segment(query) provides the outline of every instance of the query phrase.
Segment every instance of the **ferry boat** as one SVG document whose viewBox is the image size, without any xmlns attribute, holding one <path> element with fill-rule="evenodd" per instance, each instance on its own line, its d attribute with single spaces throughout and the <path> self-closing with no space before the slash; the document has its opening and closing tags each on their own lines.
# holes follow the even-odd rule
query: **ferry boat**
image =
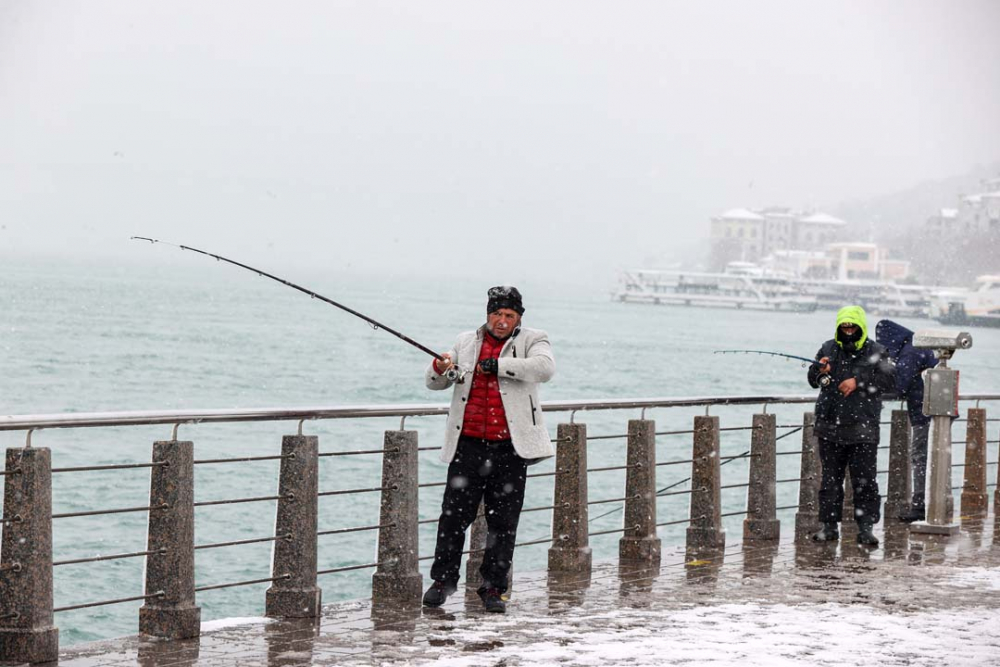
<svg viewBox="0 0 1000 667">
<path fill-rule="evenodd" d="M 933 303 L 933 317 L 942 323 L 952 325 L 967 325 L 991 327 L 1000 327 L 1000 275 L 982 275 L 977 278 L 975 288 L 971 290 L 954 290 L 938 293 Z"/>
<path fill-rule="evenodd" d="M 837 310 L 847 304 L 861 305 L 867 312 L 882 317 L 898 317 L 929 318 L 932 313 L 932 288 L 919 285 L 901 285 L 886 282 L 854 280 L 840 281 L 797 279 L 797 283 L 805 293 L 816 295 L 819 309 L 830 310 Z"/>
<path fill-rule="evenodd" d="M 786 276 L 756 276 L 733 272 L 718 273 L 648 270 L 632 270 L 621 272 L 619 288 L 612 294 L 615 300 L 632 303 L 663 304 L 800 312 L 811 312 L 817 309 L 817 300 L 815 296 L 805 295 L 795 288 Z"/>
<path fill-rule="evenodd" d="M 710 273 L 669 270 L 631 270 L 621 272 L 618 288 L 612 298 L 621 302 L 756 309 L 798 312 L 810 312 L 820 309 L 835 311 L 847 304 L 859 304 L 874 316 L 926 318 L 931 316 L 932 291 L 930 287 L 861 280 L 838 281 L 800 278 L 777 272 L 769 272 L 749 263 L 732 262 L 723 273 Z"/>
</svg>

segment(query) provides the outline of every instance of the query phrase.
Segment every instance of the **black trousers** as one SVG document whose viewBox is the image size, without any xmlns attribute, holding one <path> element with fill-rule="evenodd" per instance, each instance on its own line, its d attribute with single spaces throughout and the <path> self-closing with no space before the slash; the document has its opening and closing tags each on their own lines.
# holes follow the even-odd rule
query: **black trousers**
<svg viewBox="0 0 1000 667">
<path fill-rule="evenodd" d="M 488 531 L 486 549 L 480 569 L 485 588 L 497 588 L 502 594 L 507 588 L 507 578 L 511 565 L 520 513 L 523 505 L 526 476 L 526 460 L 518 456 L 509 440 L 494 442 L 464 437 L 459 440 L 456 454 L 449 467 L 438 530 L 434 562 L 431 569 L 431 579 L 452 586 L 457 586 L 466 531 L 475 519 L 482 500 Z"/>
<path fill-rule="evenodd" d="M 843 510 L 845 470 L 849 468 L 851 478 L 856 522 L 875 524 L 880 520 L 881 500 L 877 480 L 877 443 L 841 443 L 835 440 L 819 439 L 819 450 L 822 467 L 822 480 L 819 495 L 819 518 L 821 522 L 830 523 L 840 522 Z"/>
</svg>

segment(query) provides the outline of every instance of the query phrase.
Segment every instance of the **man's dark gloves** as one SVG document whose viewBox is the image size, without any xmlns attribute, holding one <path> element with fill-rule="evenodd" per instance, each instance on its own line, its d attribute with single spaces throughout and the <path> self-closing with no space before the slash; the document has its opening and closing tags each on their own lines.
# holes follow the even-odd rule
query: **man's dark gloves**
<svg viewBox="0 0 1000 667">
<path fill-rule="evenodd" d="M 487 359 L 479 362 L 479 368 L 482 373 L 489 375 L 496 375 L 498 371 L 498 359 Z"/>
</svg>

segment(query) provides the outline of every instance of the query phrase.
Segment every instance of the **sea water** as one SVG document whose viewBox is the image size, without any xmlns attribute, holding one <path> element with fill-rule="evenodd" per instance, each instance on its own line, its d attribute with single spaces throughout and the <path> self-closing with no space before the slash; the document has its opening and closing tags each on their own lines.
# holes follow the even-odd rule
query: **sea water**
<svg viewBox="0 0 1000 667">
<path fill-rule="evenodd" d="M 195 255 L 159 248 L 172 256 L 148 264 L 5 258 L 0 276 L 0 413 L 7 415 L 107 411 L 446 403 L 450 395 L 423 387 L 427 355 L 343 312 L 257 275 Z M 542 400 L 810 393 L 802 363 L 762 356 L 714 354 L 718 350 L 742 348 L 780 351 L 810 357 L 834 331 L 834 313 L 797 314 L 624 304 L 611 301 L 612 275 L 602 289 L 556 284 L 526 276 L 517 283 L 525 298 L 524 325 L 548 330 L 557 362 L 557 376 L 542 388 Z M 459 332 L 484 322 L 486 285 L 465 279 L 325 272 L 289 267 L 261 266 L 363 312 L 437 350 L 446 350 Z M 152 441 L 170 439 L 171 426 L 37 430 L 31 444 L 52 449 L 53 467 L 149 462 Z M 53 520 L 55 561 L 145 550 L 146 514 L 137 512 Z M 149 469 L 53 474 L 53 513 L 134 507 L 148 505 Z M 59 607 L 143 594 L 142 557 L 55 568 L 55 606 Z M 179 426 L 178 439 L 194 441 L 196 459 L 277 455 L 282 435 L 296 432 L 296 422 Z M 276 494 L 278 461 L 196 466 L 196 501 L 249 498 Z M 274 501 L 203 507 L 196 510 L 196 545 L 273 536 Z M 196 551 L 197 586 L 270 577 L 270 543 Z M 63 645 L 136 632 L 138 601 L 60 613 L 56 617 Z M 399 428 L 399 418 L 305 422 L 304 433 L 319 436 L 321 453 L 380 448 L 384 431 Z M 976 329 L 974 349 L 956 354 L 963 392 L 1000 392 L 1000 330 Z M 379 456 L 322 457 L 320 491 L 378 487 L 381 461 Z M 378 523 L 378 492 L 320 499 L 320 531 Z M 199 593 L 203 620 L 262 614 L 266 583 Z M 375 562 L 374 531 L 319 537 L 320 569 Z M 369 596 L 371 569 L 321 576 L 324 602 Z M 576 413 L 590 436 L 623 435 L 639 410 Z M 779 419 L 779 451 L 800 449 L 801 435 L 792 431 L 806 406 L 767 406 Z M 592 440 L 588 453 L 591 467 L 624 465 L 624 438 Z M 646 410 L 659 431 L 688 429 L 705 408 Z M 624 471 L 591 473 L 590 500 L 623 497 Z M 406 428 L 418 431 L 421 447 L 439 446 L 443 438 L 443 417 L 407 418 Z M 622 528 L 620 503 L 591 505 L 591 532 Z M 683 460 L 690 457 L 691 435 L 658 437 L 658 461 Z M 519 543 L 550 535 L 550 512 L 536 511 L 522 515 Z M 546 545 L 519 547 L 514 570 L 524 572 L 545 568 Z M 529 479 L 525 508 L 551 505 L 552 477 Z M 746 426 L 761 406 L 713 408 L 725 427 Z M 658 522 L 687 518 L 688 495 L 661 498 Z M 418 476 L 423 483 L 444 481 L 446 466 L 429 450 L 423 453 Z M 749 450 L 749 431 L 725 431 L 722 436 L 722 456 L 735 456 Z M 684 489 L 689 465 L 659 467 L 658 485 Z M 616 558 L 619 533 L 592 537 L 595 560 Z M 420 519 L 436 518 L 440 505 L 440 487 L 421 490 Z M 723 490 L 723 513 L 745 509 L 746 488 Z M 746 482 L 745 458 L 723 465 L 724 485 Z M 799 456 L 780 456 L 778 479 L 798 477 Z M 797 503 L 797 483 L 779 484 L 778 506 Z M 683 524 L 660 528 L 664 544 L 683 544 Z M 426 524 L 420 532 L 421 555 L 433 554 L 434 526 Z M 23 447 L 25 432 L 2 432 L 3 447 Z M 732 540 L 741 535 L 741 515 L 724 519 Z M 545 414 L 551 434 L 570 414 Z M 900 320 L 911 328 L 935 326 L 931 321 Z M 793 510 L 781 513 L 785 531 L 791 531 Z M 551 472 L 551 460 L 530 472 Z"/>
</svg>

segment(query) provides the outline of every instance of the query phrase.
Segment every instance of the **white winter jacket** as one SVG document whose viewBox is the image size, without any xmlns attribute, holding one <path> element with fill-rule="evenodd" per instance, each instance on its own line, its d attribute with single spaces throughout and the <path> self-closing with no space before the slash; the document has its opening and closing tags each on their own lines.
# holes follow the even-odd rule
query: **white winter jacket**
<svg viewBox="0 0 1000 667">
<path fill-rule="evenodd" d="M 518 455 L 526 459 L 539 459 L 554 456 L 555 451 L 544 423 L 538 395 L 538 384 L 549 380 L 555 374 L 555 364 L 547 334 L 540 330 L 520 327 L 505 341 L 498 359 L 498 382 L 513 446 Z M 478 361 L 486 325 L 474 331 L 462 332 L 449 352 L 454 363 L 462 370 L 470 370 L 463 383 L 454 382 L 436 372 L 432 361 L 425 374 L 426 386 L 433 390 L 442 390 L 454 386 L 445 435 L 445 442 L 440 459 L 449 464 L 456 453 L 458 440 L 461 433 L 465 409 L 472 384 L 471 372 Z"/>
</svg>

